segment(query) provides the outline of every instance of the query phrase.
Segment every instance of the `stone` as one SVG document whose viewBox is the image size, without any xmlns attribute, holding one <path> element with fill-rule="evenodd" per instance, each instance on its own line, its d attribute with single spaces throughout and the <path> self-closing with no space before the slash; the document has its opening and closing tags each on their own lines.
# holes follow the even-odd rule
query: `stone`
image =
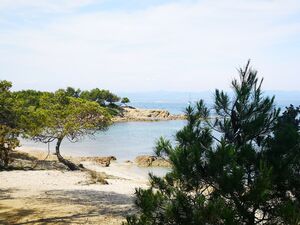
<svg viewBox="0 0 300 225">
<path fill-rule="evenodd" d="M 151 166 L 153 161 L 157 160 L 156 159 L 156 157 L 155 156 L 141 155 L 142 156 L 137 156 L 135 159 L 135 164 L 136 162 L 138 166 L 147 167 Z"/>
<path fill-rule="evenodd" d="M 114 156 L 109 156 L 105 157 L 83 157 L 82 160 L 85 161 L 89 161 L 94 162 L 98 164 L 99 164 L 104 167 L 108 167 L 110 165 L 111 161 L 115 161 L 116 159 L 116 157 Z"/>
<path fill-rule="evenodd" d="M 159 157 L 146 155 L 136 156 L 135 162 L 138 166 L 145 167 L 171 167 L 171 163 L 167 160 Z"/>
<path fill-rule="evenodd" d="M 116 122 L 135 121 L 151 121 L 170 120 L 184 120 L 186 116 L 182 115 L 174 115 L 170 114 L 167 110 L 157 109 L 140 109 L 127 107 L 123 107 L 122 112 L 117 116 L 113 118 L 113 121 Z"/>
</svg>

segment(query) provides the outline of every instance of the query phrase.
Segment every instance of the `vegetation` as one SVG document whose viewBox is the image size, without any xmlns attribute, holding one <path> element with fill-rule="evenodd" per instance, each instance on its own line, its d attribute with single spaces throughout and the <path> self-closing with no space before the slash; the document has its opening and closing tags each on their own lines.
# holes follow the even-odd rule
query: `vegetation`
<svg viewBox="0 0 300 225">
<path fill-rule="evenodd" d="M 67 139 L 72 142 L 75 142 L 86 136 L 91 136 L 97 131 L 106 129 L 111 122 L 111 116 L 118 113 L 118 107 L 115 103 L 121 99 L 107 90 L 101 90 L 97 88 L 90 91 L 83 91 L 69 87 L 66 89 L 61 89 L 55 92 L 44 92 L 32 90 L 26 90 L 14 92 L 10 91 L 12 84 L 6 81 L 0 81 L 0 168 L 7 168 L 10 160 L 10 152 L 19 145 L 18 137 L 21 135 L 26 138 L 45 143 L 56 141 L 56 153 L 58 160 L 66 165 L 73 170 L 79 169 L 79 166 L 63 158 L 60 152 L 60 147 L 63 140 Z"/>
<path fill-rule="evenodd" d="M 90 176 L 90 180 L 89 184 L 94 184 L 98 183 L 103 184 L 107 184 L 109 183 L 105 180 L 108 178 L 109 178 L 105 173 L 101 172 L 99 172 L 91 170 L 87 170 L 87 171 Z"/>
<path fill-rule="evenodd" d="M 168 157 L 172 164 L 172 170 L 163 178 L 150 175 L 151 188 L 144 190 L 139 188 L 136 192 L 136 205 L 139 211 L 138 215 L 128 216 L 126 225 L 158 225 L 163 224 L 188 225 L 252 225 L 256 224 L 279 225 L 300 225 L 300 158 L 299 109 L 291 106 L 281 115 L 274 105 L 274 99 L 262 96 L 261 86 L 262 82 L 258 80 L 256 71 L 252 70 L 248 63 L 245 68 L 239 70 L 239 80 L 232 81 L 233 96 L 231 97 L 223 91 L 216 90 L 214 108 L 212 112 L 205 105 L 203 101 L 198 102 L 195 106 L 186 108 L 187 125 L 176 134 L 177 146 L 172 146 L 170 142 L 164 139 L 160 139 L 157 144 L 156 153 L 162 156 Z M 216 114 L 216 118 L 210 116 Z"/>
<path fill-rule="evenodd" d="M 9 164 L 10 158 L 10 154 L 13 149 L 19 145 L 19 142 L 17 138 L 19 135 L 19 131 L 17 122 L 17 118 L 16 111 L 14 107 L 12 95 L 10 89 L 12 85 L 10 82 L 4 81 L 0 81 L 0 169 L 7 168 Z"/>
<path fill-rule="evenodd" d="M 172 171 L 162 178 L 151 175 L 150 180 L 151 185 L 149 189 L 137 189 L 136 194 L 136 206 L 140 212 L 127 218 L 127 225 L 158 225 L 162 224 L 185 225 L 300 225 L 300 108 L 291 105 L 282 113 L 274 106 L 274 98 L 264 97 L 261 89 L 262 81 L 258 79 L 256 70 L 251 69 L 248 62 L 245 68 L 239 70 L 239 78 L 232 81 L 232 95 L 216 89 L 213 109 L 208 109 L 202 100 L 186 109 L 187 125 L 176 134 L 176 145 L 163 138 L 158 139 L 155 152 L 157 156 L 168 159 L 172 165 Z M 19 145 L 19 135 L 45 143 L 56 141 L 56 153 L 58 160 L 73 170 L 81 169 L 78 165 L 62 157 L 60 147 L 64 139 L 75 142 L 98 131 L 106 129 L 111 121 L 111 116 L 117 112 L 120 98 L 108 91 L 96 88 L 89 91 L 83 91 L 69 87 L 52 93 L 30 90 L 11 92 L 12 83 L 0 80 L 0 168 L 8 169 L 12 150 Z M 103 174 L 90 171 L 92 182 L 105 182 Z M 124 97 L 120 103 L 127 104 L 130 100 Z"/>
<path fill-rule="evenodd" d="M 122 97 L 121 103 L 126 105 L 130 102 L 129 98 L 125 97 L 123 99 Z"/>
<path fill-rule="evenodd" d="M 111 105 L 115 104 L 115 103 L 120 101 L 120 97 L 119 97 L 116 95 L 107 90 L 101 90 L 97 88 L 95 88 L 90 91 L 86 91 L 80 92 L 79 97 L 90 101 L 94 101 L 98 103 L 102 106 L 106 106 L 107 104 L 107 103 Z"/>
<path fill-rule="evenodd" d="M 27 110 L 29 117 L 26 118 L 27 130 L 26 134 L 34 140 L 46 143 L 56 141 L 56 153 L 58 160 L 68 166 L 72 171 L 80 168 L 73 163 L 63 158 L 60 153 L 60 147 L 63 140 L 65 138 L 72 142 L 75 142 L 87 135 L 92 135 L 97 131 L 105 129 L 110 123 L 110 116 L 105 108 L 101 107 L 97 103 L 78 98 L 69 97 L 62 91 L 58 91 L 53 94 L 46 94 L 41 96 L 38 107 L 34 108 L 30 108 Z"/>
</svg>

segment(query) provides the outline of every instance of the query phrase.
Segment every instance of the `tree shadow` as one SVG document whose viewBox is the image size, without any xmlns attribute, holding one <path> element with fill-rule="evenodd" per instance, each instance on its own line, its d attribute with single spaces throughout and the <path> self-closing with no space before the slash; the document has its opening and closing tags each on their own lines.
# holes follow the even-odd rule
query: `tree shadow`
<svg viewBox="0 0 300 225">
<path fill-rule="evenodd" d="M 33 204 L 26 209 L 25 208 L 19 209 L 13 209 L 8 212 L 10 213 L 2 214 L 0 212 L 0 224 L 12 224 L 16 225 L 35 224 L 85 224 L 84 221 L 91 220 L 97 221 L 99 217 L 123 218 L 127 215 L 134 212 L 132 197 L 125 195 L 112 192 L 108 192 L 89 190 L 51 190 L 53 191 L 48 191 L 38 198 L 29 200 Z M 94 223 L 98 225 L 102 223 Z"/>
<path fill-rule="evenodd" d="M 3 212 L 0 212 L 0 224 L 7 225 L 17 224 L 12 221 L 16 221 L 19 218 L 23 218 L 28 216 L 29 215 L 33 214 L 35 211 L 36 210 L 28 209 L 16 209 L 12 210 Z M 2 205 L 0 203 L 0 209 L 3 209 L 3 208 Z M 9 209 L 9 207 L 5 207 L 4 209 Z"/>
<path fill-rule="evenodd" d="M 0 224 L 6 225 L 11 224 L 10 222 L 12 218 L 13 218 L 17 215 L 19 217 L 23 217 L 28 215 L 29 214 L 33 213 L 34 210 L 28 209 L 19 209 L 11 210 L 12 208 L 12 206 L 7 204 L 7 202 L 12 201 L 14 200 L 12 196 L 11 195 L 13 192 L 17 190 L 18 189 L 14 189 L 10 188 L 11 189 L 0 189 Z"/>
<path fill-rule="evenodd" d="M 0 189 L 0 200 L 10 199 L 11 197 L 11 193 L 16 189 Z"/>
</svg>

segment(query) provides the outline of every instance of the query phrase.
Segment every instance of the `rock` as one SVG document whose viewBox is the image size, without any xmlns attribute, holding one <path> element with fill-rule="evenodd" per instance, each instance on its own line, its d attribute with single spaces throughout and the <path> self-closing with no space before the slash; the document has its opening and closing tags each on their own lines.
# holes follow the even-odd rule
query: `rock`
<svg viewBox="0 0 300 225">
<path fill-rule="evenodd" d="M 123 108 L 137 109 L 135 107 L 131 106 L 126 106 Z"/>
<path fill-rule="evenodd" d="M 141 156 L 137 156 L 135 160 L 135 162 L 138 166 L 145 167 L 171 167 L 171 165 L 169 161 L 165 159 L 154 156 L 143 155 Z"/>
<path fill-rule="evenodd" d="M 30 160 L 18 159 L 14 159 L 14 161 L 10 164 L 15 168 L 23 169 L 28 170 L 26 169 L 33 170 L 57 170 L 64 171 L 69 170 L 68 167 L 61 163 L 57 161 L 51 160 Z"/>
<path fill-rule="evenodd" d="M 110 160 L 112 161 L 116 161 L 118 159 L 114 156 L 109 156 Z"/>
<path fill-rule="evenodd" d="M 169 167 L 167 168 L 171 167 L 171 164 L 168 160 L 160 158 L 157 158 L 156 160 L 152 162 L 151 166 L 156 167 Z"/>
<path fill-rule="evenodd" d="M 137 166 L 147 167 L 151 166 L 153 161 L 157 160 L 156 159 L 156 157 L 155 156 L 151 156 L 144 155 L 140 156 L 137 156 L 135 160 L 135 162 L 139 165 Z"/>
<path fill-rule="evenodd" d="M 169 120 L 184 120 L 186 116 L 182 115 L 174 115 L 170 114 L 167 110 L 157 109 L 139 109 L 127 107 L 124 107 L 120 115 L 113 118 L 113 121 L 117 122 L 132 121 L 150 121 Z"/>
<path fill-rule="evenodd" d="M 89 161 L 94 162 L 98 164 L 99 164 L 104 167 L 108 167 L 110 165 L 111 161 L 112 161 L 116 160 L 116 157 L 114 156 L 110 156 L 106 157 L 84 157 L 80 159 L 83 161 Z"/>
</svg>

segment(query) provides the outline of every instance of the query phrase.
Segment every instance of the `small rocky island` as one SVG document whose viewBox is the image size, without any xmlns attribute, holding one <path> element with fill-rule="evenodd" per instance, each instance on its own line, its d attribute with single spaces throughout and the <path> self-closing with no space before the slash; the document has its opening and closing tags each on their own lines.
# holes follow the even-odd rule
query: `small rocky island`
<svg viewBox="0 0 300 225">
<path fill-rule="evenodd" d="M 177 115 L 173 114 L 166 110 L 160 109 L 140 109 L 128 106 L 124 106 L 118 116 L 114 117 L 113 120 L 114 122 L 118 122 L 139 121 L 154 121 L 173 120 L 184 120 L 185 116 L 182 114 Z"/>
</svg>

